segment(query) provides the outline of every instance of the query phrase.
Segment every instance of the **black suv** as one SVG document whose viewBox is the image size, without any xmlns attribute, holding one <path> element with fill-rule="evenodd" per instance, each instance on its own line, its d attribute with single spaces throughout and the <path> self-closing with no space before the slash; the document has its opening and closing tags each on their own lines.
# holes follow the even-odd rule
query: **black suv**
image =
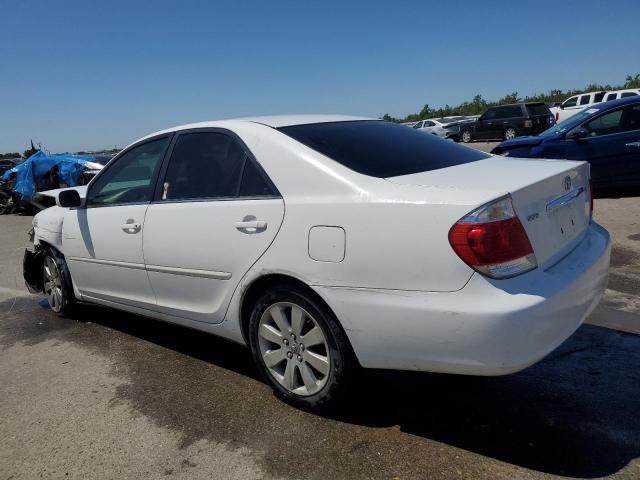
<svg viewBox="0 0 640 480">
<path fill-rule="evenodd" d="M 466 143 L 476 140 L 511 139 L 523 135 L 535 135 L 549 128 L 552 115 L 545 103 L 517 103 L 519 104 L 504 105 L 488 108 L 477 120 L 462 125 L 456 139 Z"/>
</svg>

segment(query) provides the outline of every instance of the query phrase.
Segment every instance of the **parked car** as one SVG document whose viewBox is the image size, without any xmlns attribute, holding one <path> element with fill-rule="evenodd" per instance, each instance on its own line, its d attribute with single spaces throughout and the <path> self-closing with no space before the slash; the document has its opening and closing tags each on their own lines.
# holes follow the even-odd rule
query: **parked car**
<svg viewBox="0 0 640 480">
<path fill-rule="evenodd" d="M 446 117 L 435 119 L 430 119 L 422 120 L 413 125 L 413 128 L 420 131 L 438 136 L 442 138 L 447 138 L 448 129 L 449 125 L 457 123 L 465 120 L 465 117 L 461 116 L 456 116 L 454 117 Z"/>
<path fill-rule="evenodd" d="M 44 290 L 52 311 L 65 314 L 79 301 L 96 303 L 203 330 L 249 346 L 260 373 L 282 398 L 306 408 L 325 408 L 345 393 L 358 366 L 496 376 L 521 370 L 547 355 L 573 333 L 601 299 L 607 280 L 610 250 L 608 232 L 591 220 L 588 166 L 585 162 L 524 160 L 518 162 L 471 149 L 395 124 L 378 120 L 324 115 L 269 117 L 201 123 L 172 128 L 148 136 L 123 149 L 87 186 L 55 192 L 58 206 L 40 212 L 33 220 L 34 251 L 25 251 L 24 276 L 32 291 Z"/>
<path fill-rule="evenodd" d="M 591 170 L 591 176 L 594 186 L 599 187 L 618 185 L 640 185 L 640 95 L 602 103 L 584 110 L 561 122 L 557 125 L 537 136 L 518 138 L 501 143 L 493 149 L 492 153 L 508 156 L 532 158 L 556 158 L 589 161 Z"/>
<path fill-rule="evenodd" d="M 518 103 L 509 105 L 504 105 L 488 108 L 479 118 L 461 127 L 456 139 L 468 143 L 474 140 L 484 140 L 507 139 L 515 138 L 516 136 L 536 134 L 549 128 L 551 113 L 545 103 Z"/>
<path fill-rule="evenodd" d="M 557 124 L 578 112 L 593 105 L 603 102 L 640 95 L 640 89 L 628 89 L 624 90 L 588 92 L 570 97 L 558 106 L 551 109 Z"/>
</svg>

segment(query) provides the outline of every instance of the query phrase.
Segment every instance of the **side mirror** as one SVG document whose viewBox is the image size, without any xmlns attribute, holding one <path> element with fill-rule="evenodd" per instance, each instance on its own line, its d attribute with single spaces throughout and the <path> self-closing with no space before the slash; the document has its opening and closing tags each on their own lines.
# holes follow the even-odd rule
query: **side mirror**
<svg viewBox="0 0 640 480">
<path fill-rule="evenodd" d="M 61 207 L 69 208 L 76 207 L 80 207 L 82 203 L 81 197 L 77 191 L 73 189 L 64 190 L 59 193 L 57 197 L 57 204 Z"/>
<path fill-rule="evenodd" d="M 586 128 L 581 127 L 572 131 L 567 134 L 567 139 L 572 139 L 578 141 L 583 139 L 589 136 L 589 132 Z"/>
</svg>

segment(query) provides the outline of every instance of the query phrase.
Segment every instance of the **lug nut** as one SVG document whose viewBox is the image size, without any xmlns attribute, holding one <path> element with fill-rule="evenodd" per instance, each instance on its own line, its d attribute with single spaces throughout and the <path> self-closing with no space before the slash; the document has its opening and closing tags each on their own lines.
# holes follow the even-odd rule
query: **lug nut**
<svg viewBox="0 0 640 480">
<path fill-rule="evenodd" d="M 288 339 L 284 339 L 283 341 L 284 345 L 289 345 L 289 341 Z"/>
<path fill-rule="evenodd" d="M 293 357 L 293 353 L 290 351 L 288 352 L 287 353 L 287 358 L 290 359 Z"/>
<path fill-rule="evenodd" d="M 301 362 L 302 362 L 303 359 L 301 355 L 298 355 L 297 358 L 298 361 Z"/>
<path fill-rule="evenodd" d="M 300 342 L 299 347 L 300 351 L 304 351 L 305 348 L 303 344 L 301 343 Z"/>
<path fill-rule="evenodd" d="M 291 333 L 290 338 L 291 336 L 291 339 L 295 340 L 296 338 L 295 334 Z"/>
</svg>

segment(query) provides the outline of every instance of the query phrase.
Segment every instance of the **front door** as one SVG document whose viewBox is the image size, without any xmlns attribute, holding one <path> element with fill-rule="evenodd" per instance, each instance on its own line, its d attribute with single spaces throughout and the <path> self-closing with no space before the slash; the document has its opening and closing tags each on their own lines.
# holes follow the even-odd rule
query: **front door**
<svg viewBox="0 0 640 480">
<path fill-rule="evenodd" d="M 585 150 L 585 155 L 591 163 L 591 175 L 595 185 L 601 183 L 624 184 L 634 184 L 640 181 L 640 105 L 632 104 L 606 113 L 587 123 L 583 126 L 589 131 L 589 137 L 577 143 Z"/>
<path fill-rule="evenodd" d="M 474 135 L 476 139 L 483 140 L 495 138 L 495 132 L 497 128 L 496 120 L 497 108 L 489 109 L 480 117 L 476 123 L 475 135 Z"/>
<path fill-rule="evenodd" d="M 212 323 L 219 323 L 223 320 L 232 295 L 241 278 L 266 250 L 276 236 L 284 216 L 284 204 L 276 189 L 244 146 L 239 141 L 222 130 L 208 130 L 185 131 L 176 138 L 167 164 L 163 167 L 161 187 L 154 202 L 150 205 L 145 219 L 144 256 L 152 287 L 157 297 L 157 310 L 167 314 Z"/>
<path fill-rule="evenodd" d="M 92 298 L 143 307 L 155 304 L 155 298 L 144 265 L 142 240 L 146 210 L 153 194 L 154 180 L 170 138 L 165 136 L 132 147 L 108 164 L 89 186 L 84 207 L 70 210 L 65 215 L 63 226 L 63 247 L 73 281 L 83 297 Z"/>
</svg>

